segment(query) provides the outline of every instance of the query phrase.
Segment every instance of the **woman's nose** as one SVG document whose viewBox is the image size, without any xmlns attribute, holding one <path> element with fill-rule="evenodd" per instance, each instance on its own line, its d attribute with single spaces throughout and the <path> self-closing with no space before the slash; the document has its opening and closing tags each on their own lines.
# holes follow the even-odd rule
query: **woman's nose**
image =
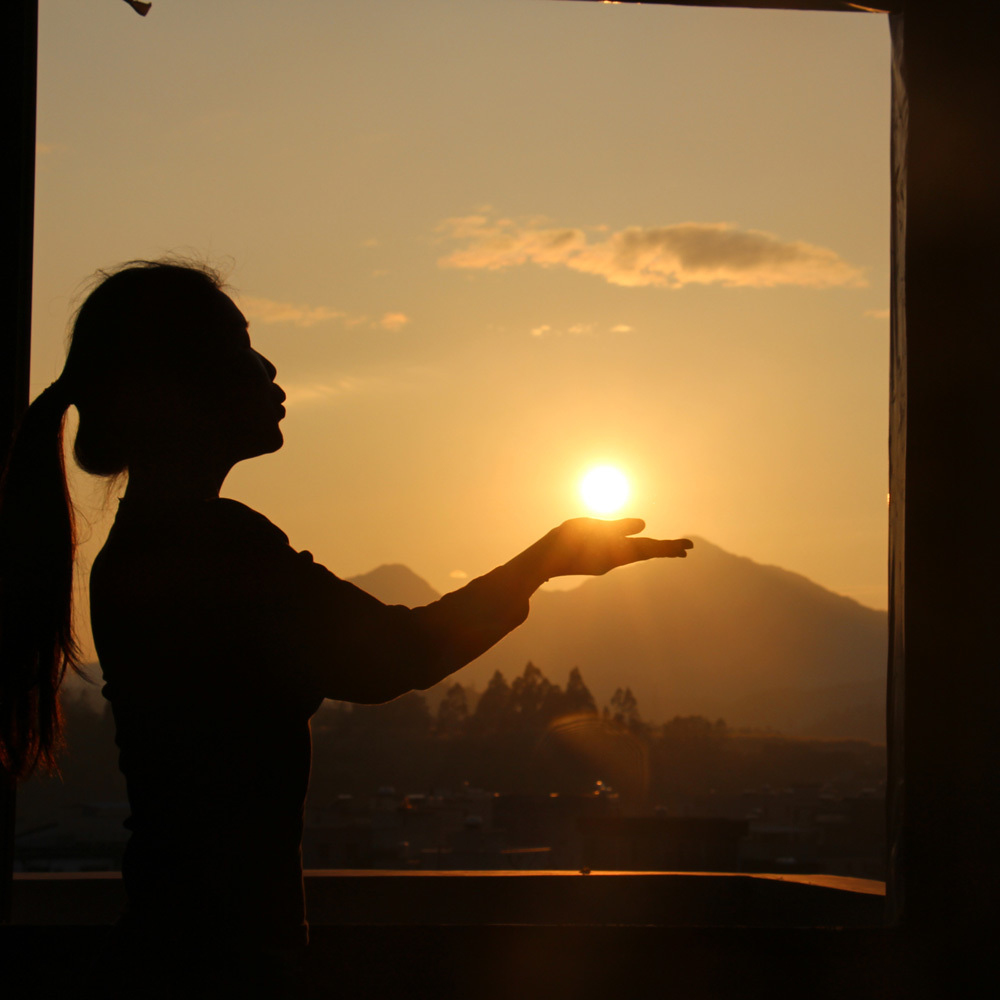
<svg viewBox="0 0 1000 1000">
<path fill-rule="evenodd" d="M 255 351 L 255 353 L 261 365 L 267 374 L 269 379 L 273 380 L 276 376 L 276 368 L 266 357 Z"/>
</svg>

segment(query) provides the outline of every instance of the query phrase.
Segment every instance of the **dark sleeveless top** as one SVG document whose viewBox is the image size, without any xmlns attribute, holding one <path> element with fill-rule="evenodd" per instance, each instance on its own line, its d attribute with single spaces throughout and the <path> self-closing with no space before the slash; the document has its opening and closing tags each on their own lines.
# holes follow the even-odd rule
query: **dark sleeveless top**
<svg viewBox="0 0 1000 1000">
<path fill-rule="evenodd" d="M 197 935 L 279 947 L 306 941 L 300 846 L 311 753 L 309 719 L 325 697 L 374 704 L 432 684 L 480 654 L 527 617 L 526 585 L 504 566 L 424 608 L 388 607 L 290 547 L 286 536 L 263 516 L 232 500 L 216 499 L 151 513 L 122 502 L 108 541 L 95 561 L 91 576 L 91 612 L 96 646 L 116 724 L 121 769 L 126 779 L 131 810 L 123 873 L 132 924 L 154 934 Z"/>
</svg>

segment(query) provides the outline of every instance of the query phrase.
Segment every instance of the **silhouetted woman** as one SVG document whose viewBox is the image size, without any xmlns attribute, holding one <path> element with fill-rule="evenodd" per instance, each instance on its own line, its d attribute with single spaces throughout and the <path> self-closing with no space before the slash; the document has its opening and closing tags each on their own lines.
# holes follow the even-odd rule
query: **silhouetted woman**
<svg viewBox="0 0 1000 1000">
<path fill-rule="evenodd" d="M 375 704 L 432 685 L 482 653 L 527 617 L 529 596 L 550 576 L 601 573 L 622 564 L 657 556 L 683 556 L 691 542 L 634 538 L 642 521 L 570 520 L 497 569 L 423 609 L 384 605 L 290 547 L 284 534 L 260 514 L 218 493 L 235 463 L 279 449 L 284 396 L 273 365 L 252 348 L 245 319 L 211 271 L 171 262 L 138 262 L 105 276 L 79 309 L 63 374 L 27 410 L 8 464 L 0 512 L 0 763 L 16 778 L 54 764 L 60 738 L 57 690 L 66 670 L 79 665 L 71 624 L 74 530 L 62 459 L 62 418 L 71 404 L 79 411 L 75 459 L 90 474 L 129 477 L 113 528 L 91 573 L 91 613 L 95 642 L 113 713 L 131 810 L 123 874 L 128 900 L 122 931 L 142 959 L 132 974 L 177 981 L 197 966 L 210 992 L 249 974 L 259 988 L 270 971 L 294 960 L 307 941 L 300 848 L 310 757 L 309 720 L 325 698 Z"/>
</svg>

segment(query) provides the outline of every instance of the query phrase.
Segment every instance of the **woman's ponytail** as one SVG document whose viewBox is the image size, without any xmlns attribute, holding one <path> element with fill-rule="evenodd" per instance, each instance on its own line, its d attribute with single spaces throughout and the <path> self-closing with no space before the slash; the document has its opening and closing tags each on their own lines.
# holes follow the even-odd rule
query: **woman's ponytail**
<svg viewBox="0 0 1000 1000">
<path fill-rule="evenodd" d="M 68 668 L 79 671 L 79 656 L 72 629 L 73 560 L 75 545 L 73 510 L 66 481 L 63 451 L 63 422 L 71 399 L 64 377 L 40 394 L 25 413 L 14 440 L 0 486 L 0 767 L 15 779 L 29 776 L 37 767 L 53 770 L 61 738 L 61 720 L 57 692 Z"/>
<path fill-rule="evenodd" d="M 150 380 L 175 386 L 180 376 L 169 365 L 175 355 L 195 354 L 213 341 L 213 320 L 221 286 L 220 276 L 207 267 L 185 261 L 133 261 L 112 272 L 99 272 L 99 280 L 78 310 L 63 374 L 31 404 L 21 421 L 0 487 L 0 770 L 21 779 L 39 767 L 54 769 L 61 736 L 58 690 L 68 668 L 79 673 L 79 655 L 72 629 L 73 562 L 75 543 L 73 512 L 66 481 L 63 453 L 63 425 L 66 409 L 74 404 L 80 417 L 74 450 L 79 467 L 94 475 L 115 476 L 127 470 L 133 447 L 152 419 L 143 393 Z"/>
</svg>

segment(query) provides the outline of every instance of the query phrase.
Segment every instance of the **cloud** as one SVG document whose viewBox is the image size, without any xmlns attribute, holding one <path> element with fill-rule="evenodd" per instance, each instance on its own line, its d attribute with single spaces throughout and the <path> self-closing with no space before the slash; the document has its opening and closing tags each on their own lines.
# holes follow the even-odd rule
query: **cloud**
<svg viewBox="0 0 1000 1000">
<path fill-rule="evenodd" d="M 343 311 L 333 309 L 323 306 L 315 306 L 299 305 L 256 297 L 246 297 L 241 299 L 243 310 L 248 319 L 263 324 L 286 323 L 301 327 L 310 327 L 319 323 L 342 318 L 346 315 Z"/>
<path fill-rule="evenodd" d="M 407 315 L 401 312 L 386 312 L 378 322 L 378 325 L 383 329 L 391 331 L 397 331 L 401 329 L 411 321 Z"/>
<path fill-rule="evenodd" d="M 342 377 L 329 382 L 294 383 L 289 384 L 282 381 L 282 385 L 286 393 L 286 402 L 289 408 L 306 403 L 328 400 L 333 397 L 356 392 L 364 388 L 364 384 L 361 380 L 349 377 Z"/>
<path fill-rule="evenodd" d="M 884 309 L 869 309 L 864 312 L 864 316 L 867 317 L 882 320 L 890 319 L 890 309 L 886 308 Z"/>
<path fill-rule="evenodd" d="M 306 378 L 300 381 L 279 376 L 287 397 L 286 406 L 297 409 L 303 404 L 327 404 L 345 401 L 350 397 L 362 395 L 388 395 L 402 393 L 424 392 L 429 385 L 440 383 L 442 374 L 434 367 L 417 365 L 398 370 L 391 376 L 376 374 L 353 375 L 330 371 L 322 373 L 314 378 Z"/>
<path fill-rule="evenodd" d="M 460 569 L 456 569 L 449 572 L 449 577 L 455 579 L 459 579 L 463 580 L 468 578 L 468 573 L 465 571 Z"/>
<path fill-rule="evenodd" d="M 241 303 L 247 319 L 260 324 L 287 324 L 307 328 L 323 322 L 337 321 L 349 329 L 361 326 L 392 331 L 398 331 L 411 322 L 411 317 L 402 312 L 385 312 L 380 319 L 374 320 L 366 315 L 350 315 L 344 311 L 321 306 L 300 305 L 257 297 L 241 297 Z"/>
<path fill-rule="evenodd" d="M 535 337 L 552 336 L 561 336 L 565 333 L 570 335 L 579 336 L 593 333 L 596 325 L 592 323 L 574 323 L 564 329 L 555 328 L 548 324 L 542 324 L 531 329 L 530 334 Z M 618 325 L 610 328 L 612 333 L 629 332 L 633 328 L 623 325 Z"/>
<path fill-rule="evenodd" d="M 576 228 L 551 228 L 543 218 L 517 222 L 479 214 L 445 220 L 437 229 L 445 238 L 466 244 L 438 260 L 441 267 L 498 271 L 531 263 L 544 268 L 559 266 L 604 278 L 609 283 L 626 287 L 656 286 L 678 288 L 693 284 L 719 284 L 725 287 L 773 287 L 783 285 L 817 288 L 866 286 L 861 270 L 847 263 L 835 251 L 801 241 L 787 241 L 765 231 L 742 229 L 727 223 L 682 223 L 665 226 L 632 226 L 613 232 L 606 227 Z"/>
</svg>

